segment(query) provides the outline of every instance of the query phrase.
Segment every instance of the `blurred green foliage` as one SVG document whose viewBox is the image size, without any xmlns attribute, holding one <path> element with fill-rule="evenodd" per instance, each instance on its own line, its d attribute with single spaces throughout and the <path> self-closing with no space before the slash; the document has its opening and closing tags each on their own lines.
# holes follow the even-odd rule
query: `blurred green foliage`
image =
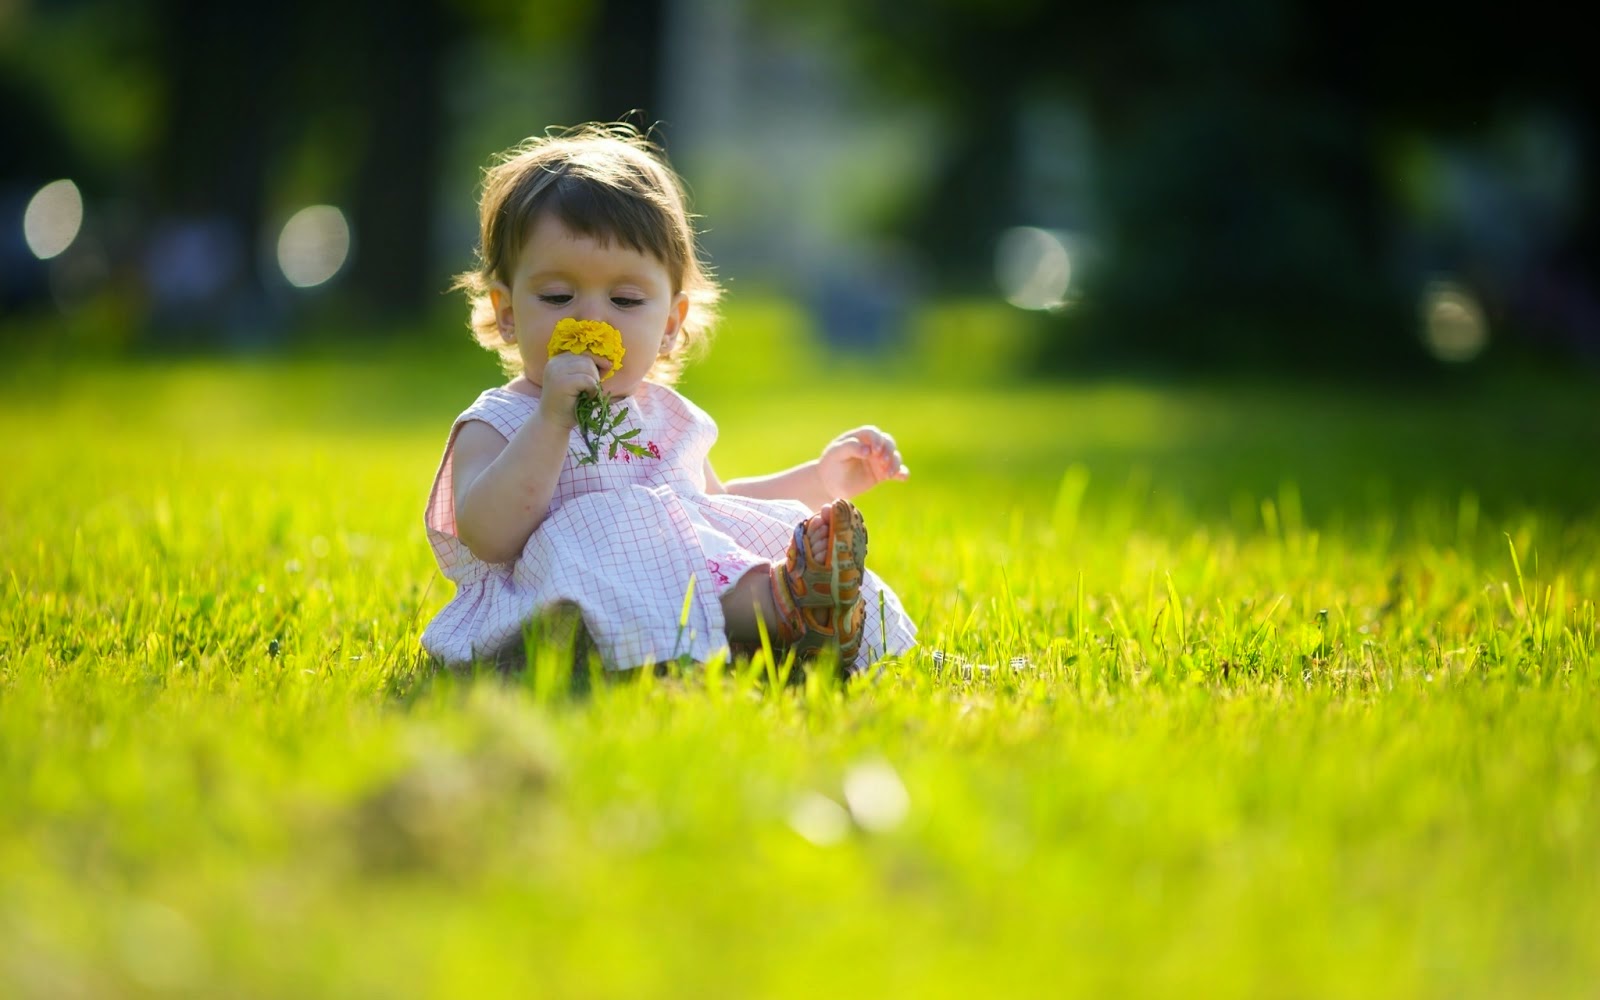
<svg viewBox="0 0 1600 1000">
<path fill-rule="evenodd" d="M 19 206 L 44 179 L 80 177 L 92 207 L 88 274 L 103 304 L 60 294 L 61 275 L 40 264 L 17 299 L 33 310 L 97 308 L 127 317 L 129 338 L 192 350 L 218 342 L 283 346 L 334 309 L 377 336 L 414 321 L 472 256 L 471 191 L 486 156 L 550 125 L 633 114 L 699 170 L 710 202 L 757 220 L 761 202 L 785 198 L 779 165 L 804 154 L 805 129 L 837 112 L 842 135 L 874 135 L 883 148 L 836 170 L 837 207 L 823 257 L 889 244 L 941 299 L 993 297 L 992 249 L 1007 228 L 1034 225 L 1066 230 L 1095 251 L 1075 265 L 1074 310 L 1033 330 L 1036 364 L 1059 371 L 1132 367 L 1412 375 L 1432 366 L 1415 333 L 1419 291 L 1440 273 L 1461 281 L 1492 316 L 1496 350 L 1566 361 L 1596 357 L 1595 213 L 1580 194 L 1593 186 L 1593 82 L 1564 8 L 1507 20 L 1474 8 L 1427 2 L 1413 18 L 1363 6 L 1208 0 L 1090 10 L 1026 0 L 992 4 L 937 0 L 913 20 L 893 5 L 827 2 L 681 7 L 658 0 L 567 0 L 534 6 L 490 0 L 215 5 L 192 0 L 11 4 L 0 23 L 1 201 Z M 687 52 L 725 68 L 706 77 L 734 87 L 759 59 L 826 68 L 836 89 L 808 104 L 800 87 L 749 142 L 707 155 L 704 136 L 761 117 L 762 107 L 730 112 L 672 75 Z M 291 211 L 317 201 L 341 205 L 356 234 L 356 251 L 336 285 L 301 297 L 276 282 L 271 237 Z M 197 232 L 225 275 L 194 300 L 164 300 L 152 275 L 171 263 L 150 246 Z M 1452 146 L 1526 126 L 1533 153 L 1484 166 Z M 728 271 L 781 253 L 757 240 L 729 251 Z M 783 292 L 803 296 L 822 276 L 795 272 Z M 1549 218 L 1528 224 L 1523 190 Z M 232 97 L 243 79 L 251 111 L 240 115 Z"/>
</svg>

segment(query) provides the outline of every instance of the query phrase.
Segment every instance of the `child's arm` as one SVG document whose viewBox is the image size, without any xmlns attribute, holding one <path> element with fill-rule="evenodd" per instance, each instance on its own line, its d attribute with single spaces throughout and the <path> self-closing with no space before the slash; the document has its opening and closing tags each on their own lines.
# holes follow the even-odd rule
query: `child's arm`
<svg viewBox="0 0 1600 1000">
<path fill-rule="evenodd" d="M 486 562 L 501 563 L 515 561 L 535 529 L 546 519 L 569 442 L 569 430 L 548 423 L 535 416 L 527 420 L 508 440 L 486 423 L 468 420 L 457 433 L 453 447 L 452 478 L 456 501 L 456 534 L 473 554 Z"/>
<path fill-rule="evenodd" d="M 838 498 L 849 499 L 887 480 L 907 480 L 909 473 L 891 435 L 868 425 L 841 434 L 827 445 L 819 458 L 771 475 L 733 480 L 724 486 L 706 461 L 707 493 L 726 492 L 761 499 L 795 499 L 816 511 Z"/>
<path fill-rule="evenodd" d="M 550 359 L 545 368 L 538 411 L 507 439 L 488 425 L 478 421 L 466 422 L 457 433 L 453 446 L 452 485 L 456 501 L 456 535 L 480 560 L 502 563 L 516 560 L 529 538 L 548 515 L 575 423 L 574 404 L 578 392 L 598 386 L 598 369 L 588 356 L 564 353 Z"/>
</svg>

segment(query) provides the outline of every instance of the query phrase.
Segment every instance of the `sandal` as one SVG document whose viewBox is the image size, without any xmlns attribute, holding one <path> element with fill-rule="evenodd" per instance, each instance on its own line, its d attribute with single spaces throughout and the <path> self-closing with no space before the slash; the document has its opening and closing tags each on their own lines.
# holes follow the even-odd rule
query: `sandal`
<svg viewBox="0 0 1600 1000">
<path fill-rule="evenodd" d="M 851 672 L 861 643 L 866 613 L 861 594 L 868 537 L 861 513 L 850 502 L 840 499 L 832 503 L 826 551 L 821 561 L 813 564 L 805 536 L 812 519 L 798 523 L 784 565 L 773 565 L 772 586 L 775 602 L 784 619 L 779 628 L 780 637 L 795 653 L 797 659 L 809 659 L 828 649 L 837 649 L 841 676 Z"/>
</svg>

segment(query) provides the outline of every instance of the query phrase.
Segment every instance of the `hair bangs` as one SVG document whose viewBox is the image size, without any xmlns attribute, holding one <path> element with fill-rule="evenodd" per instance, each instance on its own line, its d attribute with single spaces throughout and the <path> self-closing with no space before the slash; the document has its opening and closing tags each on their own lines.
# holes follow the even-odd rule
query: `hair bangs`
<svg viewBox="0 0 1600 1000">
<path fill-rule="evenodd" d="M 614 241 L 637 252 L 654 257 L 666 266 L 676 289 L 682 285 L 681 252 L 675 252 L 673 236 L 675 227 L 671 214 L 643 193 L 609 183 L 569 170 L 551 184 L 539 209 L 540 214 L 547 212 L 571 232 L 607 244 Z"/>
</svg>

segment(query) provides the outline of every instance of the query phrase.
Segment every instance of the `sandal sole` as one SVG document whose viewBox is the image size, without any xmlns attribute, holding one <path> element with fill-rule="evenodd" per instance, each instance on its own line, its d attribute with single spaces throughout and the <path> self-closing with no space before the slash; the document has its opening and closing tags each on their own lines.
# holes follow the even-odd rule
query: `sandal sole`
<svg viewBox="0 0 1600 1000">
<path fill-rule="evenodd" d="M 805 593 L 795 598 L 801 614 L 802 635 L 790 645 L 799 657 L 807 658 L 831 647 L 839 653 L 839 672 L 845 676 L 851 671 L 862 640 L 864 621 L 861 605 L 867 547 L 867 533 L 861 513 L 849 501 L 838 500 L 833 503 L 829 526 L 827 579 L 815 579 L 813 572 L 820 577 L 820 567 L 813 568 L 809 561 L 805 531 L 810 519 L 796 526 L 792 552 L 798 554 L 798 585 L 805 587 Z M 816 621 L 815 611 L 823 607 L 830 611 L 829 623 L 825 626 Z M 825 582 L 828 588 L 826 596 L 818 593 Z"/>
</svg>

